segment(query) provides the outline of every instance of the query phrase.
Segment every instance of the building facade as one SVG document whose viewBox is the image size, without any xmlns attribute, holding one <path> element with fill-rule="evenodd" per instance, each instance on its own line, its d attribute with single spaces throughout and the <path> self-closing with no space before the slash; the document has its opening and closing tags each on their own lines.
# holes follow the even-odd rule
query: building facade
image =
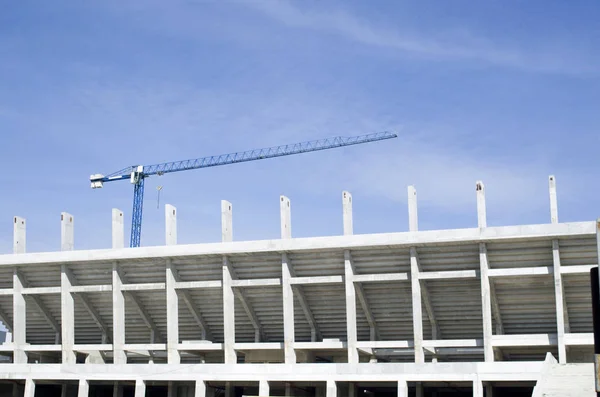
<svg viewBox="0 0 600 397">
<path fill-rule="evenodd" d="M 342 193 L 343 236 L 292 239 L 290 199 L 280 196 L 281 239 L 233 242 L 231 202 L 222 201 L 222 243 L 177 245 L 176 208 L 166 205 L 166 246 L 124 248 L 123 212 L 113 209 L 113 249 L 74 251 L 74 216 L 61 213 L 61 252 L 25 253 L 25 219 L 14 217 L 14 254 L 0 256 L 0 320 L 9 331 L 0 352 L 7 361 L 0 362 L 0 395 L 31 397 L 35 395 L 194 396 L 471 396 L 537 395 L 555 388 L 556 395 L 593 396 L 593 332 L 589 273 L 598 263 L 598 222 L 559 223 L 554 178 L 550 177 L 550 218 L 547 224 L 487 227 L 484 185 L 476 183 L 477 228 L 418 231 L 416 189 L 408 187 L 409 230 L 405 232 L 362 235 L 353 234 L 351 193 Z M 570 382 L 569 394 L 561 389 Z"/>
</svg>

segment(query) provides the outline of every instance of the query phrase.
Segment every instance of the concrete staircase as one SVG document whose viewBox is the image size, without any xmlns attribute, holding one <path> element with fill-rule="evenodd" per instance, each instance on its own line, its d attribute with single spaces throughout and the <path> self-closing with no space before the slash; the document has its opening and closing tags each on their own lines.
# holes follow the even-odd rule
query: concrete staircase
<svg viewBox="0 0 600 397">
<path fill-rule="evenodd" d="M 595 388 L 594 364 L 559 364 L 552 355 L 548 352 L 545 362 L 544 369 L 533 391 L 532 397 L 596 397 Z"/>
</svg>

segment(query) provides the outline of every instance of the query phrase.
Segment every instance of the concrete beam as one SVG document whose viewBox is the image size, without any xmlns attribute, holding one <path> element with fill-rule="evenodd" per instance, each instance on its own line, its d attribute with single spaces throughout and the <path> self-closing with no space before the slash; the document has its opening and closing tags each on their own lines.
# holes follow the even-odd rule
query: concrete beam
<svg viewBox="0 0 600 397">
<path fill-rule="evenodd" d="M 124 284 L 120 287 L 122 291 L 160 291 L 166 289 L 166 283 L 162 283 L 144 283 Z"/>
<path fill-rule="evenodd" d="M 382 282 L 401 281 L 406 281 L 410 279 L 408 273 L 383 273 L 381 274 L 353 274 L 352 281 L 356 283 Z"/>
<path fill-rule="evenodd" d="M 343 276 L 312 276 L 308 277 L 292 277 L 289 282 L 293 285 L 312 284 L 337 284 L 344 282 Z"/>
<path fill-rule="evenodd" d="M 282 281 L 278 278 L 271 278 L 269 279 L 251 279 L 241 280 L 237 279 L 232 281 L 232 287 L 243 288 L 261 287 L 272 286 L 282 286 Z"/>
<path fill-rule="evenodd" d="M 553 266 L 537 266 L 535 267 L 512 268 L 490 269 L 488 271 L 488 277 L 515 277 L 528 276 L 545 275 L 549 275 L 553 274 Z"/>
<path fill-rule="evenodd" d="M 72 215 L 63 211 L 61 214 L 61 251 L 70 251 L 74 250 L 74 219 Z"/>
<path fill-rule="evenodd" d="M 222 288 L 223 285 L 221 280 L 209 280 L 207 281 L 192 281 L 184 282 L 180 281 L 175 284 L 175 289 L 193 289 L 216 288 Z"/>
<path fill-rule="evenodd" d="M 112 249 L 120 249 L 124 248 L 125 241 L 124 234 L 124 221 L 123 212 L 118 209 L 112 209 Z"/>
<path fill-rule="evenodd" d="M 456 271 L 439 271 L 419 272 L 419 280 L 446 279 L 455 279 L 474 278 L 478 278 L 478 272 L 475 270 L 458 270 Z"/>
</svg>

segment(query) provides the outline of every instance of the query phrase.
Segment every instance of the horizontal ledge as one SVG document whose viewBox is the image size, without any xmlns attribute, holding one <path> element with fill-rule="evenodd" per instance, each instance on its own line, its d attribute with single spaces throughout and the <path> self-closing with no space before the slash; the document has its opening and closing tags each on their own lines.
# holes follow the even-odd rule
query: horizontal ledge
<svg viewBox="0 0 600 397">
<path fill-rule="evenodd" d="M 561 266 L 560 269 L 560 273 L 563 274 L 589 274 L 591 269 L 598 266 L 599 265 L 574 265 L 572 266 Z"/>
<path fill-rule="evenodd" d="M 419 272 L 418 277 L 420 280 L 437 279 L 449 279 L 472 278 L 477 278 L 479 273 L 475 270 L 461 270 L 459 271 L 437 271 L 423 272 Z"/>
<path fill-rule="evenodd" d="M 346 342 L 336 341 L 327 341 L 323 342 L 294 342 L 294 349 L 303 350 L 320 350 L 327 349 L 325 350 L 334 349 L 344 349 L 348 346 Z"/>
<path fill-rule="evenodd" d="M 51 352 L 52 351 L 61 352 L 62 350 L 62 345 L 58 344 L 52 344 L 50 345 L 24 345 L 22 350 L 27 351 L 35 352 L 42 351 L 47 351 Z"/>
<path fill-rule="evenodd" d="M 272 342 L 268 343 L 234 343 L 234 350 L 281 350 L 284 348 L 284 344 L 279 342 Z"/>
<path fill-rule="evenodd" d="M 594 346 L 594 333 L 566 333 L 564 336 L 565 345 L 574 346 Z"/>
<path fill-rule="evenodd" d="M 438 246 L 484 242 L 494 242 L 532 240 L 548 240 L 575 237 L 596 237 L 596 221 L 510 226 L 409 232 L 338 236 L 299 238 L 219 243 L 211 243 L 114 249 L 48 252 L 40 253 L 0 255 L 0 266 L 9 266 L 48 263 L 96 262 L 101 261 L 107 262 L 132 259 L 139 259 L 205 256 L 240 255 L 270 252 L 309 252 L 314 251 L 401 247 Z"/>
<path fill-rule="evenodd" d="M 210 280 L 208 281 L 200 281 L 178 282 L 175 283 L 175 289 L 193 289 L 214 288 L 222 288 L 222 280 Z"/>
<path fill-rule="evenodd" d="M 223 350 L 223 343 L 201 342 L 182 342 L 177 345 L 177 350 L 182 351 L 218 351 Z"/>
<path fill-rule="evenodd" d="M 357 348 L 362 349 L 368 348 L 377 349 L 381 349 L 410 348 L 414 348 L 414 343 L 411 339 L 410 341 L 360 341 L 356 343 Z"/>
<path fill-rule="evenodd" d="M 152 344 L 124 344 L 123 346 L 123 350 L 128 351 L 133 351 L 154 350 L 166 350 L 166 344 L 164 343 L 156 343 Z"/>
<path fill-rule="evenodd" d="M 3 295 L 12 295 L 14 293 L 14 289 L 10 288 L 11 289 L 0 289 L 0 296 Z"/>
<path fill-rule="evenodd" d="M 27 288 L 23 288 L 22 290 L 22 294 L 26 295 L 27 294 L 60 294 L 61 292 L 61 287 L 29 287 Z"/>
<path fill-rule="evenodd" d="M 121 289 L 123 291 L 134 291 L 155 290 L 165 290 L 166 286 L 166 283 L 140 283 L 138 284 L 122 284 Z"/>
<path fill-rule="evenodd" d="M 496 347 L 506 347 L 529 346 L 552 346 L 557 345 L 557 338 L 556 334 L 521 334 L 519 335 L 494 335 L 492 338 L 492 345 Z"/>
<path fill-rule="evenodd" d="M 423 340 L 423 347 L 433 348 L 456 347 L 483 347 L 483 339 L 458 339 L 456 340 Z"/>
<path fill-rule="evenodd" d="M 113 350 L 113 345 L 111 344 L 76 344 L 73 348 L 74 351 L 82 352 L 89 351 L 109 351 Z"/>
<path fill-rule="evenodd" d="M 98 292 L 111 292 L 112 290 L 112 285 L 79 285 L 77 286 L 72 286 L 70 290 L 70 292 L 75 293 Z"/>
<path fill-rule="evenodd" d="M 343 276 L 310 276 L 308 277 L 290 277 L 290 284 L 294 285 L 299 284 L 322 284 L 343 283 Z"/>
<path fill-rule="evenodd" d="M 407 273 L 385 273 L 383 274 L 363 274 L 355 275 L 351 278 L 353 282 L 362 282 L 360 283 L 369 282 L 379 282 L 402 281 L 406 281 L 410 278 Z"/>
<path fill-rule="evenodd" d="M 488 277 L 500 277 L 523 276 L 546 275 L 553 274 L 553 266 L 540 266 L 538 267 L 509 268 L 505 269 L 488 269 Z"/>
<path fill-rule="evenodd" d="M 233 287 L 253 287 L 276 286 L 281 286 L 281 278 L 273 278 L 271 279 L 247 279 L 241 280 L 237 279 L 231 281 Z"/>
</svg>

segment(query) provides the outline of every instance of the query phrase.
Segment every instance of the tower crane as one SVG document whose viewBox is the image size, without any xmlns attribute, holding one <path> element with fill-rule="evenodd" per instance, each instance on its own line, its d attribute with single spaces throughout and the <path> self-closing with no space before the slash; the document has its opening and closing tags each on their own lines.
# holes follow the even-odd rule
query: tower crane
<svg viewBox="0 0 600 397">
<path fill-rule="evenodd" d="M 92 189 L 101 188 L 107 182 L 129 180 L 134 186 L 130 247 L 140 247 L 143 207 L 144 185 L 145 179 L 151 176 L 175 172 L 226 165 L 231 164 L 298 154 L 342 147 L 389 139 L 398 137 L 395 133 L 385 132 L 380 132 L 371 134 L 349 137 L 341 136 L 292 144 L 283 145 L 272 147 L 186 160 L 169 162 L 144 166 L 140 165 L 126 167 L 109 175 L 95 174 L 90 177 Z"/>
</svg>

